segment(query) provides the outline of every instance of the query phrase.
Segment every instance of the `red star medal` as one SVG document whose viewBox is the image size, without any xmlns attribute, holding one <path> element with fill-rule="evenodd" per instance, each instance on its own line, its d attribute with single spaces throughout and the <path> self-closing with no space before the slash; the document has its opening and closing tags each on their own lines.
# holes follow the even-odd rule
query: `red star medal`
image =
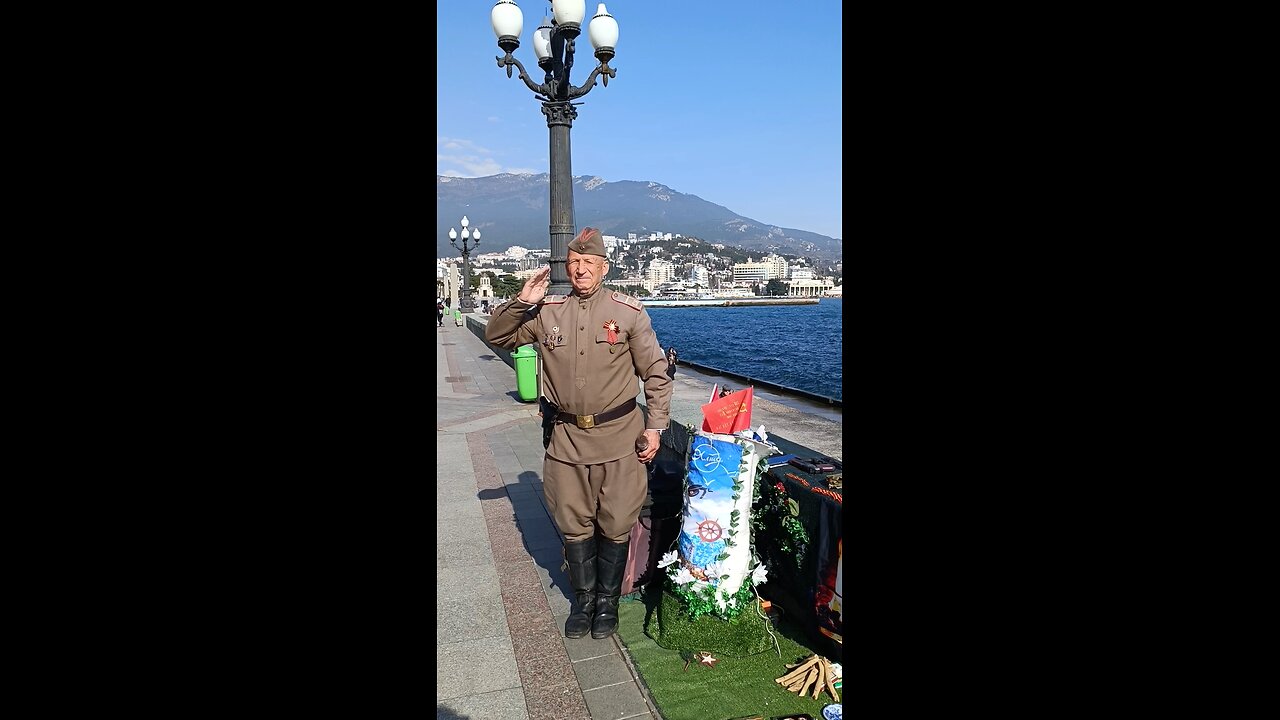
<svg viewBox="0 0 1280 720">
<path fill-rule="evenodd" d="M 619 329 L 618 325 L 615 320 L 610 320 L 604 323 L 603 327 L 607 332 L 607 340 L 611 345 L 617 343 L 618 339 L 617 333 Z"/>
<path fill-rule="evenodd" d="M 715 665 L 719 660 L 713 657 L 711 653 L 703 651 L 697 655 L 699 663 L 705 664 L 709 667 L 714 668 Z"/>
</svg>

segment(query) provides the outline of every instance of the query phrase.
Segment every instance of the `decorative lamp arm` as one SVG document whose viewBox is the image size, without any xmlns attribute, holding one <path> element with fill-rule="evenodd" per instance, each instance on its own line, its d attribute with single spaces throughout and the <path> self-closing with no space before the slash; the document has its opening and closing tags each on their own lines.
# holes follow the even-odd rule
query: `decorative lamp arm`
<svg viewBox="0 0 1280 720">
<path fill-rule="evenodd" d="M 523 80 L 527 87 L 537 95 L 542 96 L 550 95 L 545 85 L 539 85 L 534 83 L 519 60 L 514 57 L 511 53 L 507 53 L 505 57 L 495 57 L 497 64 L 500 68 L 505 67 L 509 78 L 512 77 L 512 65 L 519 69 L 519 78 Z M 540 96 L 539 99 L 545 99 Z"/>
<path fill-rule="evenodd" d="M 609 67 L 607 59 L 594 69 L 582 86 L 578 87 L 571 87 L 568 94 L 569 99 L 574 99 L 586 95 L 591 89 L 595 87 L 595 80 L 598 75 L 603 74 L 603 83 L 607 87 L 609 78 L 616 76 L 616 70 Z"/>
</svg>

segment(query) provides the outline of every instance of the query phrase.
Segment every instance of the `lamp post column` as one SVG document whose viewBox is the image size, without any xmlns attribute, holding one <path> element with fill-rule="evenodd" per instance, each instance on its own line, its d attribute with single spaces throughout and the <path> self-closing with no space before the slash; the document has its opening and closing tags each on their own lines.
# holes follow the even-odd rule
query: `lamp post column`
<svg viewBox="0 0 1280 720">
<path fill-rule="evenodd" d="M 474 302 L 472 298 L 471 283 L 471 274 L 469 262 L 469 252 L 464 243 L 464 248 L 462 252 L 464 272 L 462 289 L 463 293 L 460 302 L 460 309 L 462 313 L 470 313 L 474 312 Z"/>
<path fill-rule="evenodd" d="M 573 187 L 571 169 L 570 128 L 578 113 L 569 101 L 542 103 L 542 109 L 547 118 L 550 140 L 550 190 L 549 229 L 551 248 L 549 294 L 567 295 L 571 289 L 566 269 L 567 247 L 575 232 Z"/>
<path fill-rule="evenodd" d="M 452 227 L 449 232 L 449 237 L 451 245 L 460 250 L 463 261 L 463 271 L 462 284 L 459 303 L 459 310 L 463 313 L 470 313 L 474 311 L 474 302 L 472 298 L 470 285 L 471 277 L 469 258 L 470 251 L 479 244 L 481 234 L 478 228 L 474 233 L 474 242 L 470 242 L 472 235 L 468 228 L 469 220 L 465 215 L 460 222 L 463 228 L 461 237 L 462 241 L 461 247 L 457 243 L 458 235 Z"/>
</svg>

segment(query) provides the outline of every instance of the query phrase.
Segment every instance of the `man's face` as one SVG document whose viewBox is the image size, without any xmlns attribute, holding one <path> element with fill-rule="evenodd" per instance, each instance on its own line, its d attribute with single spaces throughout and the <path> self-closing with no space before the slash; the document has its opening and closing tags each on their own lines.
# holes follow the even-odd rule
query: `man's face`
<svg viewBox="0 0 1280 720">
<path fill-rule="evenodd" d="M 589 294 L 601 285 L 607 270 L 607 261 L 599 256 L 582 254 L 569 249 L 566 268 L 570 281 L 575 290 L 582 294 Z"/>
</svg>

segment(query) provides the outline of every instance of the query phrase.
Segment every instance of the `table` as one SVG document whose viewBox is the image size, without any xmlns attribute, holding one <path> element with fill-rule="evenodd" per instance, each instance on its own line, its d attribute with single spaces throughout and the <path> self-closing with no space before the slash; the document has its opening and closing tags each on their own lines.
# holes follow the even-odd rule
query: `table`
<svg viewBox="0 0 1280 720">
<path fill-rule="evenodd" d="M 769 569 L 769 581 L 760 587 L 761 595 L 776 603 L 800 622 L 820 644 L 825 645 L 828 657 L 838 658 L 842 639 L 842 489 L 829 488 L 825 479 L 832 475 L 843 475 L 842 471 L 812 474 L 788 463 L 770 469 L 766 479 L 769 487 L 761 487 L 763 529 L 755 537 L 757 551 L 762 552 Z M 780 507 L 784 498 L 794 500 L 798 513 L 794 516 L 808 537 L 801 561 L 797 563 L 796 537 L 786 527 Z M 770 439 L 783 453 L 805 458 L 821 455 L 801 445 L 772 435 Z"/>
</svg>

